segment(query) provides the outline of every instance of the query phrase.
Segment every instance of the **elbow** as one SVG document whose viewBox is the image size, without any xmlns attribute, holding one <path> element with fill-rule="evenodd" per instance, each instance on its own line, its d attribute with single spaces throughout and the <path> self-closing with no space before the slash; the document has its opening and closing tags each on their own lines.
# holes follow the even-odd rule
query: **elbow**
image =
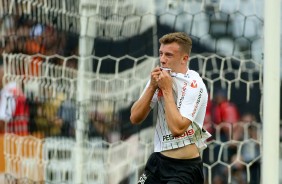
<svg viewBox="0 0 282 184">
<path fill-rule="evenodd" d="M 171 127 L 170 130 L 171 132 L 174 137 L 182 136 L 187 130 L 188 129 L 188 125 L 187 124 L 183 124 L 179 126 Z"/>
<path fill-rule="evenodd" d="M 176 137 L 181 136 L 186 132 L 188 128 L 192 123 L 192 121 L 188 120 L 190 119 L 184 118 L 184 121 L 174 121 L 179 123 L 174 123 L 178 125 L 176 126 L 170 127 L 170 130 L 173 136 Z"/>
<path fill-rule="evenodd" d="M 146 118 L 149 112 L 149 110 L 147 111 L 148 110 L 142 111 L 135 111 L 131 110 L 130 118 L 130 122 L 135 125 L 135 124 L 139 124 L 143 122 Z"/>
<path fill-rule="evenodd" d="M 173 129 L 175 130 L 171 130 L 171 132 L 174 137 L 176 137 L 180 136 L 184 134 L 186 130 L 184 129 Z"/>
<path fill-rule="evenodd" d="M 130 120 L 131 124 L 135 125 L 141 123 L 139 122 L 143 121 L 137 118 L 133 115 L 131 113 Z"/>
</svg>

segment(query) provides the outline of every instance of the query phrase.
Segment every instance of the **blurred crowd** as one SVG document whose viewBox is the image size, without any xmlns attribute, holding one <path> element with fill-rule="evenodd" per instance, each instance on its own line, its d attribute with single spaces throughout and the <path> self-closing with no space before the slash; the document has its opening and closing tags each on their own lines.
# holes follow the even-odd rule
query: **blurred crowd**
<svg viewBox="0 0 282 184">
<path fill-rule="evenodd" d="M 222 142 L 226 144 L 223 146 L 209 146 L 207 150 L 204 151 L 203 155 L 204 163 L 215 164 L 215 165 L 212 171 L 212 183 L 217 184 L 232 183 L 237 184 L 256 183 L 260 183 L 260 159 L 258 159 L 260 155 L 261 131 L 261 126 L 255 115 L 252 111 L 240 111 L 237 104 L 227 99 L 228 94 L 226 90 L 222 89 L 216 89 L 213 98 L 209 100 L 204 124 L 204 128 L 206 129 L 213 135 L 210 141 L 215 140 L 215 142 Z M 250 182 L 247 178 L 247 174 L 248 166 L 250 169 Z M 229 169 L 224 165 L 226 164 L 231 165 L 231 173 L 229 173 Z M 228 175 L 231 174 L 232 181 L 228 181 Z"/>
<path fill-rule="evenodd" d="M 22 15 L 23 16 L 9 15 L 4 15 L 0 20 L 0 53 L 21 53 L 31 55 L 40 54 L 47 55 L 52 55 L 57 54 L 62 56 L 66 56 L 77 55 L 78 49 L 78 36 L 73 33 L 59 30 L 54 27 L 50 25 L 38 23 L 26 18 Z M 62 61 L 60 61 L 53 61 L 58 63 Z M 37 59 L 41 58 L 34 58 Z"/>
<path fill-rule="evenodd" d="M 78 118 L 77 109 L 82 106 L 78 104 L 75 99 L 67 97 L 67 91 L 58 92 L 55 97 L 40 99 L 42 98 L 35 98 L 32 94 L 27 95 L 23 92 L 23 88 L 15 81 L 11 81 L 3 86 L 1 82 L 0 115 L 0 133 L 12 133 L 23 136 L 28 135 L 32 135 L 39 138 L 54 137 L 52 136 L 69 137 L 74 138 L 75 136 L 76 125 Z M 85 125 L 89 127 L 84 132 L 90 137 L 99 137 L 110 142 L 117 141 L 119 137 L 113 137 L 113 135 L 117 135 L 115 131 L 119 129 L 117 124 L 119 121 L 114 112 L 98 111 L 99 105 L 102 106 L 106 102 L 88 101 L 83 109 L 83 116 L 85 116 Z M 0 67 L 0 80 L 3 80 L 4 73 L 3 64 Z"/>
</svg>

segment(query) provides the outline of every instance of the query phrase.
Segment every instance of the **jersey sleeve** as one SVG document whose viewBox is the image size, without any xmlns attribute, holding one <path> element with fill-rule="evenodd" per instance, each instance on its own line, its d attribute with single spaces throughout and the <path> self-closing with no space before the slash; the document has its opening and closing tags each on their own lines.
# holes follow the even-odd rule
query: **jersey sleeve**
<svg viewBox="0 0 282 184">
<path fill-rule="evenodd" d="M 204 86 L 200 86 L 196 88 L 194 88 L 190 86 L 188 86 L 187 92 L 183 98 L 183 102 L 180 107 L 179 110 L 181 115 L 189 119 L 190 121 L 198 123 L 200 127 L 202 127 L 205 115 L 207 103 L 207 94 L 206 89 Z"/>
</svg>

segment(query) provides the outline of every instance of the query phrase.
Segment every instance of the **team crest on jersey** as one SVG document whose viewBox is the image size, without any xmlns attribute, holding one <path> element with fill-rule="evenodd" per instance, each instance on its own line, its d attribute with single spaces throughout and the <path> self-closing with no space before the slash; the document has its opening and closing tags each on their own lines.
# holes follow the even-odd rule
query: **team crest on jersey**
<svg viewBox="0 0 282 184">
<path fill-rule="evenodd" d="M 194 80 L 192 81 L 190 86 L 193 88 L 197 88 L 197 84 L 196 80 Z"/>
</svg>

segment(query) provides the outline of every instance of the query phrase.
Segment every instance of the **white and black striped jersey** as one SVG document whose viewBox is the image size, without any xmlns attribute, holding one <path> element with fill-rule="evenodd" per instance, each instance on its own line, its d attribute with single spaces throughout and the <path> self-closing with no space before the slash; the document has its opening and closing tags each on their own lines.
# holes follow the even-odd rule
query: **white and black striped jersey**
<svg viewBox="0 0 282 184">
<path fill-rule="evenodd" d="M 173 73 L 173 90 L 175 102 L 177 107 L 179 111 L 182 116 L 187 118 L 193 122 L 188 128 L 182 136 L 174 137 L 168 127 L 165 116 L 164 100 L 160 89 L 156 91 L 151 101 L 151 109 L 157 104 L 158 108 L 158 113 L 156 126 L 155 130 L 154 145 L 154 151 L 157 152 L 179 148 L 190 144 L 195 143 L 200 150 L 206 148 L 205 140 L 211 136 L 211 134 L 202 128 L 204 120 L 208 98 L 208 95 L 206 87 L 202 79 L 197 72 L 192 70 L 188 70 L 186 74 L 177 73 Z M 148 86 L 150 81 L 146 85 L 144 92 Z"/>
</svg>

